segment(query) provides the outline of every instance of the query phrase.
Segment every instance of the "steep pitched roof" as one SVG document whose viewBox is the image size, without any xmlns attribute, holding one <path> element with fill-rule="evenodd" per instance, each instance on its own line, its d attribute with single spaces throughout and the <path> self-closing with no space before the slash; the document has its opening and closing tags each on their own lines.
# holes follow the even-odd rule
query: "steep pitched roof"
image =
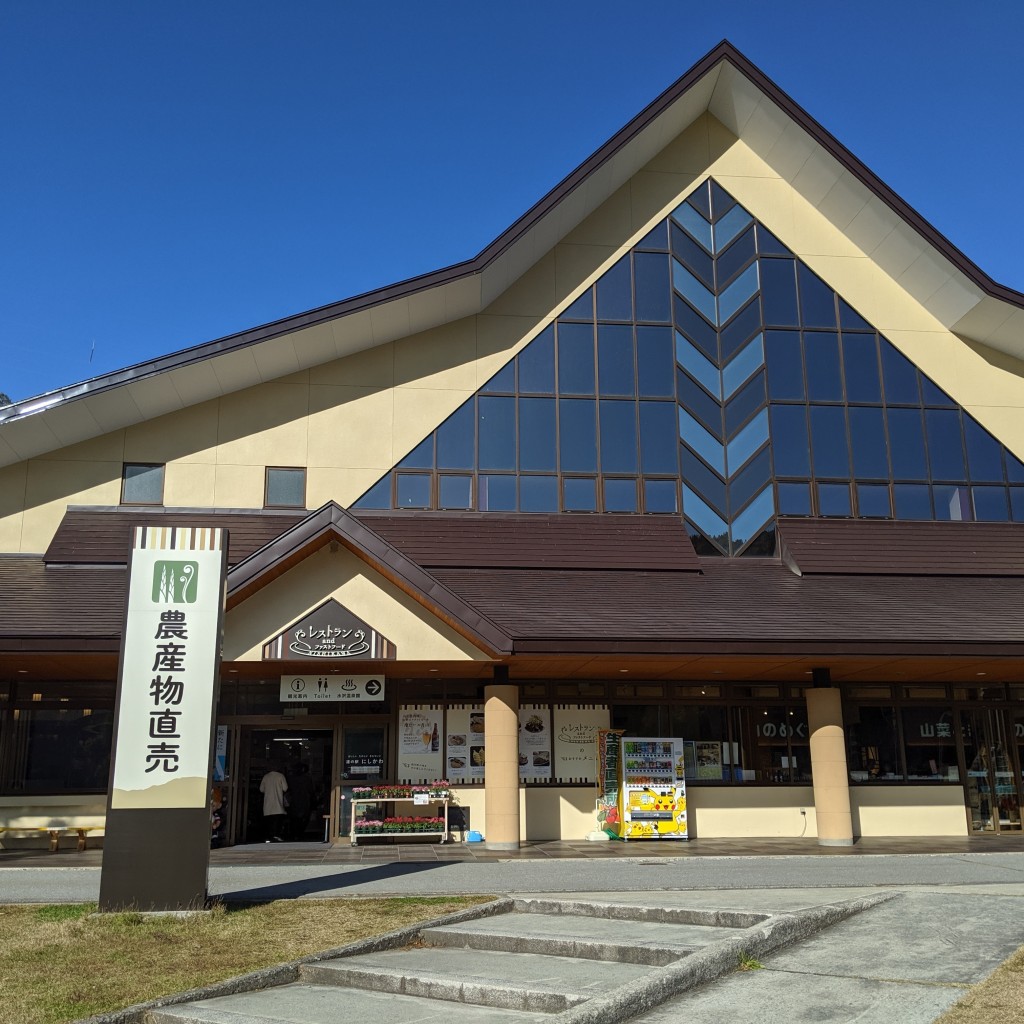
<svg viewBox="0 0 1024 1024">
<path fill-rule="evenodd" d="M 721 42 L 473 259 L 338 302 L 15 403 L 0 411 L 0 465 L 4 465 L 479 312 L 705 111 L 744 141 L 817 206 L 952 331 L 1004 351 L 1024 356 L 1024 294 L 995 282 L 888 187 L 836 139 L 727 41 Z M 850 210 L 871 210 L 872 233 L 858 238 Z M 821 201 L 823 184 L 843 198 L 840 211 Z M 929 256 L 930 274 L 909 275 L 918 256 Z M 892 263 L 885 242 L 898 236 L 900 259 Z M 813 162 L 814 174 L 800 175 Z"/>
</svg>

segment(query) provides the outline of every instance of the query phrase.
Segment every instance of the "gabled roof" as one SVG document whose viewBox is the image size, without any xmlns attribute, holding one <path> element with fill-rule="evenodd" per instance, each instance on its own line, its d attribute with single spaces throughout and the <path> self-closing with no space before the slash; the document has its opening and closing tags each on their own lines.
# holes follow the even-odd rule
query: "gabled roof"
<svg viewBox="0 0 1024 1024">
<path fill-rule="evenodd" d="M 342 544 L 375 570 L 476 645 L 496 655 L 511 654 L 512 641 L 501 629 L 456 595 L 435 578 L 334 502 L 330 501 L 234 566 L 227 575 L 227 606 L 229 610 L 321 548 L 333 542 Z"/>
<path fill-rule="evenodd" d="M 960 335 L 1015 355 L 1024 356 L 1024 294 L 994 281 L 887 186 L 816 121 L 727 41 L 721 42 L 473 259 L 338 302 L 21 401 L 0 411 L 0 465 L 5 465 L 480 312 L 696 119 L 707 111 L 762 157 L 943 324 Z"/>
</svg>

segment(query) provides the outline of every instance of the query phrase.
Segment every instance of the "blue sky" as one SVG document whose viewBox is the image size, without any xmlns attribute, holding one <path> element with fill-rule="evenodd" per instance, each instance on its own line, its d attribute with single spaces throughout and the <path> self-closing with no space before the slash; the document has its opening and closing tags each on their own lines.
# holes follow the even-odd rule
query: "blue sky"
<svg viewBox="0 0 1024 1024">
<path fill-rule="evenodd" d="M 1024 213 L 1021 199 L 1024 5 L 992 2 L 968 9 L 952 0 L 810 4 L 782 0 L 723 4 L 575 2 L 357 4 L 316 0 L 181 2 L 7 0 L 0 12 L 0 390 L 20 399 L 472 257 L 721 39 L 727 38 L 998 282 L 1024 289 L 1019 250 Z"/>
</svg>

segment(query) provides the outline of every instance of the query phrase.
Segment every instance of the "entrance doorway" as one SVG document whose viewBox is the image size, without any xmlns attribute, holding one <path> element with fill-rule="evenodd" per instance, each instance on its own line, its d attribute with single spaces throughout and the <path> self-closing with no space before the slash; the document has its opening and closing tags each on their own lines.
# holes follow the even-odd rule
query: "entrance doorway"
<svg viewBox="0 0 1024 1024">
<path fill-rule="evenodd" d="M 351 799 L 353 787 L 369 785 L 386 780 L 387 767 L 387 727 L 383 724 L 367 725 L 344 725 L 341 731 L 340 785 L 337 835 L 349 836 L 351 828 Z M 372 816 L 372 812 L 383 816 L 384 804 L 360 809 L 368 816 Z"/>
<path fill-rule="evenodd" d="M 260 782 L 271 769 L 281 772 L 288 782 L 288 803 L 284 839 L 295 842 L 323 842 L 325 835 L 324 815 L 330 814 L 334 744 L 334 731 L 329 729 L 307 730 L 288 728 L 254 728 L 243 731 L 241 776 L 245 781 L 244 807 L 240 816 L 238 841 L 242 843 L 263 842 L 271 838 L 263 817 L 263 796 L 260 791 Z"/>
<path fill-rule="evenodd" d="M 966 796 L 969 827 L 972 833 L 1022 833 L 1020 757 L 1024 749 L 1024 729 L 1019 737 L 1015 735 L 1017 728 L 1011 731 L 1008 713 L 998 708 L 960 711 L 960 722 L 966 772 Z"/>
</svg>

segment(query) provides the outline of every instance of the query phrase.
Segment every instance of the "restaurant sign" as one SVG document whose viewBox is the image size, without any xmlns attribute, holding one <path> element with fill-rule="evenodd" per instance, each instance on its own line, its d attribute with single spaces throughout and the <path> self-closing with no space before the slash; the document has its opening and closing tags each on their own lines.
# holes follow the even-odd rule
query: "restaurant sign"
<svg viewBox="0 0 1024 1024">
<path fill-rule="evenodd" d="M 284 703 L 307 703 L 354 701 L 382 701 L 385 697 L 385 679 L 381 676 L 369 676 L 318 675 L 306 674 L 302 675 L 282 675 L 280 686 L 280 700 Z"/>
<path fill-rule="evenodd" d="M 396 647 L 388 639 L 350 612 L 334 599 L 330 599 L 264 645 L 263 660 L 346 659 L 362 661 L 396 660 Z"/>
</svg>

